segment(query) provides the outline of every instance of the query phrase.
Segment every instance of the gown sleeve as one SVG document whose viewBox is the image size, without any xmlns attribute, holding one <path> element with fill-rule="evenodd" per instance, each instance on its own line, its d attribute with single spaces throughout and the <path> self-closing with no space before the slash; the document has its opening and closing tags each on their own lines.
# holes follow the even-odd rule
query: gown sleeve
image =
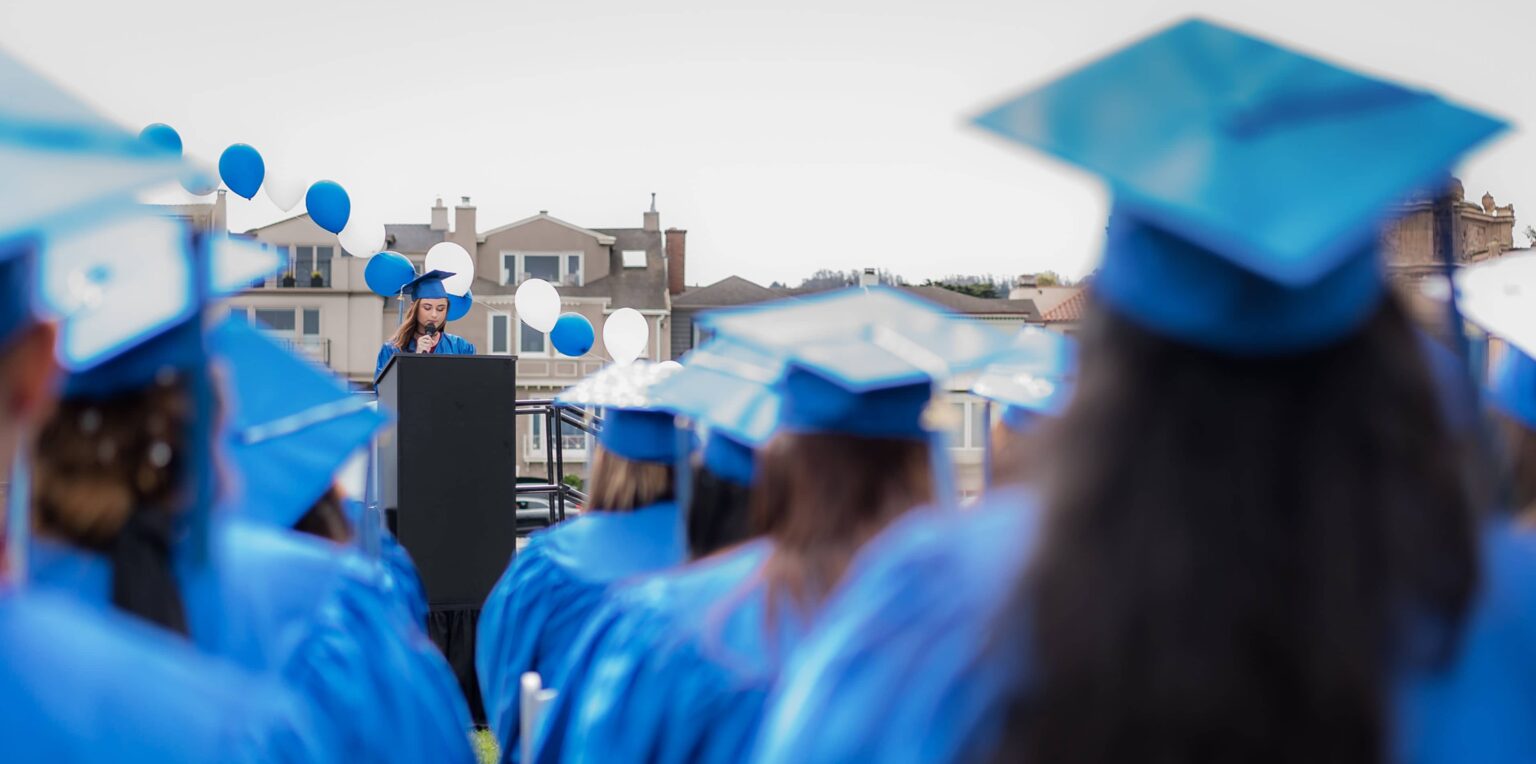
<svg viewBox="0 0 1536 764">
<path fill-rule="evenodd" d="M 562 675 L 572 647 L 607 589 L 604 585 L 579 579 L 552 558 L 545 542 L 549 531 L 533 534 L 528 545 L 516 555 L 487 598 L 478 624 L 476 667 L 488 724 L 500 743 L 502 762 L 520 761 L 519 698 L 521 675 L 528 671 L 539 671 L 545 686 L 559 688 L 554 678 Z"/>
<path fill-rule="evenodd" d="M 276 672 L 293 691 L 310 700 L 341 735 L 350 760 L 383 762 L 474 762 L 468 709 L 453 673 L 437 648 L 387 593 L 381 567 L 353 552 L 338 553 L 333 544 L 274 529 L 229 523 L 218 546 L 223 570 L 219 586 L 185 586 L 190 608 L 216 622 L 209 629 L 231 643 L 217 654 L 256 653 L 248 660 L 265 662 L 264 668 Z M 240 602 L 239 616 L 230 616 L 229 600 Z"/>
<path fill-rule="evenodd" d="M 389 361 L 398 351 L 396 347 L 389 343 L 384 343 L 381 347 L 377 358 L 374 379 L 376 382 Z"/>
<path fill-rule="evenodd" d="M 413 623 L 424 628 L 429 609 L 424 588 L 417 569 L 409 553 L 391 533 L 383 532 L 380 539 L 380 559 L 386 579 L 386 589 L 405 610 Z"/>
<path fill-rule="evenodd" d="M 808 639 L 799 646 L 771 695 L 752 760 L 758 762 L 954 762 L 998 739 L 1005 696 L 1022 676 L 1022 642 L 997 636 L 998 614 L 1007 606 L 1033 531 L 1026 511 L 977 509 L 967 513 L 929 511 L 904 519 L 870 542 L 828 604 Z"/>
<path fill-rule="evenodd" d="M 73 602 L 28 592 L 0 594 L 0 761 L 84 762 L 89 761 L 226 762 L 318 762 L 340 760 L 346 750 L 305 700 L 269 678 L 261 678 L 197 651 L 185 643 L 127 617 L 77 607 Z"/>
</svg>

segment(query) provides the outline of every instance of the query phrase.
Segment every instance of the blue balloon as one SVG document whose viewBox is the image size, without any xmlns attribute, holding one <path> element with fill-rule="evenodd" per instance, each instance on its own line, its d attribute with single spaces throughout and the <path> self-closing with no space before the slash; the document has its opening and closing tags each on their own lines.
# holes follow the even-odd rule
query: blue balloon
<svg viewBox="0 0 1536 764">
<path fill-rule="evenodd" d="M 595 333 L 592 325 L 588 319 L 578 313 L 568 312 L 559 316 L 549 335 L 553 346 L 562 354 L 575 357 L 586 354 L 593 346 L 595 339 Z"/>
<path fill-rule="evenodd" d="M 467 292 L 462 296 L 458 296 L 449 294 L 448 298 L 449 302 L 447 317 L 448 321 L 455 321 L 460 319 L 468 314 L 473 304 L 473 292 Z"/>
<path fill-rule="evenodd" d="M 181 154 L 183 150 L 183 142 L 178 132 L 170 126 L 163 123 L 153 123 L 142 129 L 139 135 L 140 140 L 153 147 L 168 153 Z"/>
<path fill-rule="evenodd" d="M 350 215 L 350 200 L 346 191 L 336 182 L 329 180 L 321 180 L 311 185 L 306 194 L 305 201 L 307 210 L 314 222 L 327 231 L 339 234 L 345 227 Z"/>
<path fill-rule="evenodd" d="M 395 297 L 405 285 L 416 277 L 414 267 L 409 260 L 402 255 L 392 251 L 384 251 L 370 257 L 365 268 L 365 282 L 372 291 L 384 297 Z"/>
<path fill-rule="evenodd" d="M 220 175 L 225 184 L 239 196 L 250 199 L 259 191 L 265 175 L 265 167 L 263 159 L 257 150 L 248 144 L 238 143 L 227 147 L 219 159 L 218 167 Z"/>
</svg>

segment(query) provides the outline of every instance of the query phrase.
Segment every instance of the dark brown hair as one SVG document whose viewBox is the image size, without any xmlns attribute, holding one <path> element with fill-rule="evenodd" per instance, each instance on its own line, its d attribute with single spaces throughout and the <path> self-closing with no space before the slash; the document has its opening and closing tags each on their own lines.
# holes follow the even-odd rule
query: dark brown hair
<svg viewBox="0 0 1536 764">
<path fill-rule="evenodd" d="M 347 543 L 353 536 L 353 530 L 344 510 L 344 497 L 339 487 L 333 485 L 293 526 L 295 530 L 339 543 Z"/>
<path fill-rule="evenodd" d="M 1389 298 L 1361 329 L 1330 347 L 1290 357 L 1238 359 L 1167 340 L 1107 311 L 1093 310 L 1084 325 L 1076 397 L 1052 438 L 1043 492 L 1046 511 L 1041 540 L 1003 633 L 1027 633 L 1033 674 L 1029 688 L 1018 687 L 999 759 L 1079 764 L 1118 762 L 1384 762 L 1392 756 L 1388 733 L 1395 668 L 1442 659 L 1452 651 L 1477 581 L 1476 513 L 1418 343 L 1397 301 Z"/>
<path fill-rule="evenodd" d="M 388 344 L 393 346 L 399 350 L 404 351 L 417 335 L 420 324 L 418 314 L 420 300 L 412 300 L 408 307 L 406 317 L 389 340 Z M 446 321 L 442 329 L 446 332 Z M 424 298 L 428 299 L 443 299 L 441 298 Z"/>
<path fill-rule="evenodd" d="M 192 401 L 181 379 L 172 379 L 103 399 L 72 398 L 63 401 L 40 433 L 34 466 L 34 517 L 40 533 L 107 554 L 112 564 L 112 601 L 117 608 L 177 632 L 187 633 L 186 615 L 172 564 L 173 534 L 184 497 L 184 443 Z"/>
<path fill-rule="evenodd" d="M 928 446 L 924 441 L 818 433 L 785 433 L 775 436 L 759 454 L 757 479 L 751 496 L 751 514 L 754 530 L 775 540 L 775 550 L 765 570 L 770 589 L 786 590 L 801 606 L 815 607 L 836 584 L 856 551 L 891 520 L 915 507 L 933 501 L 933 489 Z"/>
</svg>

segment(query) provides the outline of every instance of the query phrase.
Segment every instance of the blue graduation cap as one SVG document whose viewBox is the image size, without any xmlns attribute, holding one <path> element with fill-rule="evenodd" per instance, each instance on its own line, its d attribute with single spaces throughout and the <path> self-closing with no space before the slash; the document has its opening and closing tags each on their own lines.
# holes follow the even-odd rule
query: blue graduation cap
<svg viewBox="0 0 1536 764">
<path fill-rule="evenodd" d="M 923 415 L 933 395 L 934 381 L 927 376 L 912 377 L 909 373 L 882 372 L 874 369 L 878 364 L 871 361 L 869 373 L 857 371 L 859 357 L 874 359 L 880 351 L 851 341 L 837 350 L 850 364 L 837 370 L 792 359 L 776 388 L 780 398 L 779 426 L 782 431 L 805 433 L 826 432 L 864 437 L 925 439 L 930 434 L 924 426 Z"/>
<path fill-rule="evenodd" d="M 973 393 L 1003 404 L 1002 422 L 1011 428 L 1021 432 L 1034 424 L 1037 417 L 1061 415 L 1070 399 L 1076 363 L 1076 342 L 1065 335 L 1036 327 L 1026 327 L 1016 338 L 1010 351 L 988 366 L 977 376 L 970 389 Z"/>
<path fill-rule="evenodd" d="M 418 277 L 404 285 L 400 291 L 414 299 L 448 299 L 450 296 L 444 285 L 444 280 L 456 274 L 441 270 L 432 270 Z"/>
<path fill-rule="evenodd" d="M 1493 369 L 1489 384 L 1489 400 L 1502 411 L 1528 428 L 1536 429 L 1536 360 L 1515 347 L 1510 347 Z"/>
<path fill-rule="evenodd" d="M 716 476 L 743 485 L 748 485 L 752 483 L 756 468 L 756 447 L 743 442 L 722 430 L 709 430 L 705 436 L 701 459 L 705 467 Z"/>
<path fill-rule="evenodd" d="M 0 241 L 21 234 L 43 232 L 92 222 L 96 217 L 132 202 L 134 191 L 176 178 L 188 168 L 180 154 L 156 148 L 104 118 L 77 99 L 0 50 L 0 180 Z"/>
<path fill-rule="evenodd" d="M 652 387 L 676 372 L 676 368 L 645 362 L 636 362 L 631 364 L 610 366 L 569 387 L 555 398 L 557 404 L 570 407 L 601 408 L 603 413 L 602 429 L 598 432 L 598 441 L 604 448 L 618 456 L 636 461 L 669 464 L 677 462 L 679 445 L 674 412 L 662 406 L 651 393 Z"/>
<path fill-rule="evenodd" d="M 1506 128 L 1503 122 L 1424 93 L 1362 75 L 1219 26 L 1196 20 L 1181 23 L 1001 105 L 977 118 L 979 126 L 1104 176 L 1116 200 L 1105 256 L 1094 290 L 1100 301 L 1160 333 L 1217 350 L 1264 354 L 1299 351 L 1325 344 L 1358 325 L 1384 290 L 1374 245 L 1379 226 L 1395 204 L 1411 192 L 1438 185 L 1459 156 Z"/>
<path fill-rule="evenodd" d="M 283 264 L 280 256 L 250 242 L 218 236 L 199 241 L 181 222 L 150 214 L 138 214 L 52 240 L 42 265 L 42 302 L 60 318 L 59 358 L 70 374 L 64 387 L 67 395 L 103 396 L 147 384 L 163 373 L 189 369 L 203 359 L 201 310 L 190 259 L 206 250 L 211 282 L 209 300 L 235 293 L 256 279 L 276 272 Z"/>
<path fill-rule="evenodd" d="M 701 458 L 705 466 L 718 476 L 744 484 L 750 483 L 754 471 L 755 453 L 772 435 L 778 426 L 780 399 L 773 385 L 782 375 L 785 361 L 782 356 L 740 344 L 728 338 L 719 338 L 700 346 L 683 358 L 683 368 L 652 387 L 651 394 L 660 405 L 689 417 L 699 423 L 704 433 Z"/>
<path fill-rule="evenodd" d="M 240 513 L 282 527 L 291 527 L 329 489 L 345 462 L 371 439 L 388 420 L 332 374 L 275 343 L 244 321 L 228 317 L 208 335 L 212 356 L 226 366 L 225 423 L 222 440 L 240 479 Z"/>
<path fill-rule="evenodd" d="M 868 376 L 911 382 L 942 378 L 979 367 L 1009 346 L 1006 334 L 980 322 L 956 316 L 933 303 L 886 286 L 837 290 L 807 298 L 782 300 L 744 308 L 707 312 L 698 317 L 699 324 L 721 337 L 767 352 L 791 357 L 807 366 L 820 366 L 833 375 Z M 851 343 L 865 346 L 855 357 L 843 357 L 838 351 Z"/>
</svg>

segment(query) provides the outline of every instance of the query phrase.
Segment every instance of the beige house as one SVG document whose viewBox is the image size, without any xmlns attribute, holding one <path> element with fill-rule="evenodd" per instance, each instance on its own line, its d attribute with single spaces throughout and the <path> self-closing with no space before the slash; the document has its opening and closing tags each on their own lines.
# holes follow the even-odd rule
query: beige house
<svg viewBox="0 0 1536 764">
<path fill-rule="evenodd" d="M 386 247 L 408 257 L 421 272 L 428 249 L 446 240 L 463 246 L 475 258 L 474 303 L 469 313 L 446 328 L 473 343 L 478 354 L 517 355 L 518 399 L 546 399 L 609 361 L 601 340 L 604 319 L 619 308 L 636 308 L 650 322 L 652 342 L 645 357 L 657 360 L 670 358 L 668 259 L 681 280 L 686 231 L 661 231 L 659 212 L 644 211 L 639 228 L 590 229 L 556 218 L 545 211 L 489 230 L 479 231 L 476 209 L 466 196 L 451 212 L 439 199 L 429 212 L 428 223 L 386 224 Z M 373 295 L 364 282 L 365 259 L 344 255 L 334 236 L 320 228 L 305 213 L 246 233 L 289 258 L 289 271 L 232 299 L 231 310 L 242 311 L 361 387 L 372 384 L 379 348 L 398 325 L 401 302 Z M 545 334 L 529 330 L 516 319 L 515 288 L 526 278 L 542 278 L 558 286 L 564 311 L 580 313 L 592 322 L 598 339 L 590 353 L 577 359 L 563 356 L 552 348 Z M 541 421 L 524 416 L 519 423 L 520 474 L 541 474 L 547 457 Z M 565 434 L 567 473 L 580 474 L 587 455 L 587 438 L 578 432 Z"/>
</svg>

